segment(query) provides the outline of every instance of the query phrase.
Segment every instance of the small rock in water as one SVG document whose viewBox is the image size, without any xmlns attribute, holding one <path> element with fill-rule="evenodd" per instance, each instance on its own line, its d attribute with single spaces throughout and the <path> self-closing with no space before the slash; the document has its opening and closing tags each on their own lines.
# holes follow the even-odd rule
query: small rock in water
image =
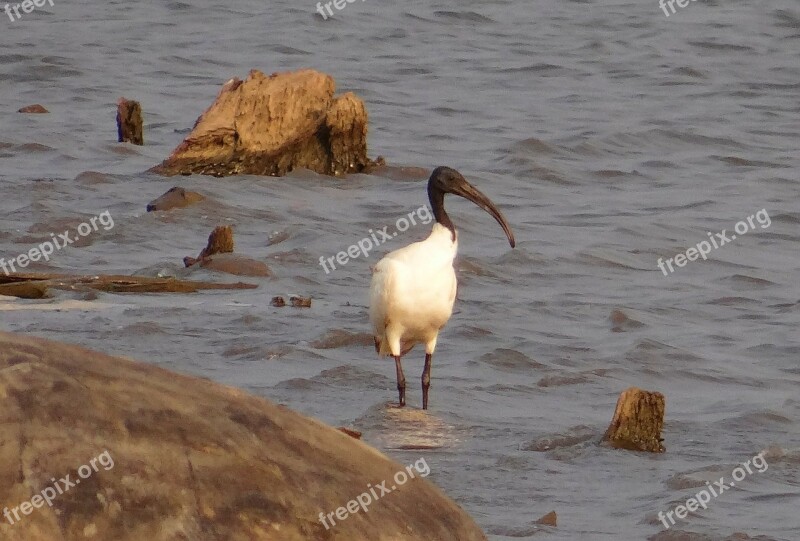
<svg viewBox="0 0 800 541">
<path fill-rule="evenodd" d="M 535 523 L 538 524 L 556 527 L 557 525 L 557 515 L 555 511 L 551 511 L 540 518 Z"/>
<path fill-rule="evenodd" d="M 645 325 L 639 321 L 632 319 L 621 310 L 615 308 L 610 315 L 610 319 L 613 326 L 611 330 L 614 332 L 624 332 L 628 330 L 642 327 Z"/>
<path fill-rule="evenodd" d="M 272 276 L 272 272 L 266 264 L 262 262 L 236 254 L 224 253 L 226 254 L 219 254 L 199 260 L 201 267 L 211 270 L 239 276 L 260 276 L 265 277 Z"/>
<path fill-rule="evenodd" d="M 293 307 L 311 307 L 311 297 L 291 296 L 290 301 Z"/>
<path fill-rule="evenodd" d="M 18 110 L 19 113 L 39 113 L 37 114 L 46 113 L 50 112 L 43 106 L 39 104 L 34 104 L 32 105 L 26 106 Z"/>
<path fill-rule="evenodd" d="M 175 208 L 183 208 L 197 202 L 203 201 L 205 197 L 198 193 L 185 190 L 183 187 L 175 186 L 156 199 L 150 202 L 145 209 L 149 212 L 154 211 L 166 211 Z"/>
</svg>

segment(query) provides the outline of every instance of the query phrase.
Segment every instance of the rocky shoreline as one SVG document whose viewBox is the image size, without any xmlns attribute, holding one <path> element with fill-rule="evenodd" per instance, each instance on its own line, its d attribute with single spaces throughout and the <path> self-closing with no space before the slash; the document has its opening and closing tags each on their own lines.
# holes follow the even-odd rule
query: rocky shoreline
<svg viewBox="0 0 800 541">
<path fill-rule="evenodd" d="M 343 506 L 371 486 L 378 486 L 407 468 L 339 430 L 242 391 L 202 379 L 176 374 L 153 366 L 49 340 L 0 332 L 0 395 L 4 396 L 0 427 L 0 504 L 9 508 L 11 520 L 0 520 L 0 538 L 27 541 L 48 539 L 159 540 L 208 540 L 331 541 L 483 541 L 487 539 L 472 519 L 436 487 L 418 474 L 371 506 L 368 512 L 350 512 L 346 520 L 321 522 L 320 514 Z M 37 499 L 56 477 L 72 485 L 37 508 Z M 99 467 L 89 476 L 83 465 L 107 452 L 114 469 Z"/>
</svg>

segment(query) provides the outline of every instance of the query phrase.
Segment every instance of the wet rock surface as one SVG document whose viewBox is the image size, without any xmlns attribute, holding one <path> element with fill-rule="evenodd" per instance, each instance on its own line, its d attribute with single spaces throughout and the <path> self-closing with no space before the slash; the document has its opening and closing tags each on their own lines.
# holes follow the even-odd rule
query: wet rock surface
<svg viewBox="0 0 800 541">
<path fill-rule="evenodd" d="M 345 433 L 270 402 L 209 381 L 168 372 L 163 369 L 61 343 L 0 332 L 0 395 L 4 396 L 0 417 L 0 499 L 11 508 L 30 501 L 57 478 L 70 474 L 75 485 L 51 499 L 52 506 L 37 506 L 13 524 L 0 520 L 0 538 L 23 541 L 97 539 L 124 541 L 191 539 L 295 541 L 485 540 L 485 536 L 463 511 L 426 480 L 416 477 L 374 502 L 367 512 L 355 512 L 328 530 L 319 522 L 319 513 L 333 511 L 384 480 L 405 468 Z M 105 451 L 114 463 L 85 477 L 76 475 L 82 466 Z"/>
</svg>

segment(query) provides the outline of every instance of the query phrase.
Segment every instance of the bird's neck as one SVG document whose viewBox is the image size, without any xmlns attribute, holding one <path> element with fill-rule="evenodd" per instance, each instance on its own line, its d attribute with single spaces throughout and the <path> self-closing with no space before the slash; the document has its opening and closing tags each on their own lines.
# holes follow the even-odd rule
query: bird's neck
<svg viewBox="0 0 800 541">
<path fill-rule="evenodd" d="M 444 208 L 444 193 L 438 190 L 432 189 L 429 186 L 428 194 L 431 207 L 436 222 L 445 227 L 451 231 L 452 240 L 456 241 L 456 232 L 455 227 Z"/>
</svg>

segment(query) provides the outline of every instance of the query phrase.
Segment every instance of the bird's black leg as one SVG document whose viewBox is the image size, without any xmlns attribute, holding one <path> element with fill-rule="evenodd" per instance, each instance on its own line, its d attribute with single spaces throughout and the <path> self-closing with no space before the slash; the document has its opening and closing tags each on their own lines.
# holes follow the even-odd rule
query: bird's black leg
<svg viewBox="0 0 800 541">
<path fill-rule="evenodd" d="M 396 365 L 397 381 L 397 387 L 399 394 L 399 406 L 404 408 L 405 404 L 405 398 L 406 382 L 401 363 L 401 356 L 394 356 L 395 361 Z"/>
<path fill-rule="evenodd" d="M 421 380 L 422 384 L 423 404 L 423 410 L 428 410 L 428 395 L 430 384 L 430 375 L 432 360 L 432 354 L 426 354 L 424 368 Z"/>
</svg>

